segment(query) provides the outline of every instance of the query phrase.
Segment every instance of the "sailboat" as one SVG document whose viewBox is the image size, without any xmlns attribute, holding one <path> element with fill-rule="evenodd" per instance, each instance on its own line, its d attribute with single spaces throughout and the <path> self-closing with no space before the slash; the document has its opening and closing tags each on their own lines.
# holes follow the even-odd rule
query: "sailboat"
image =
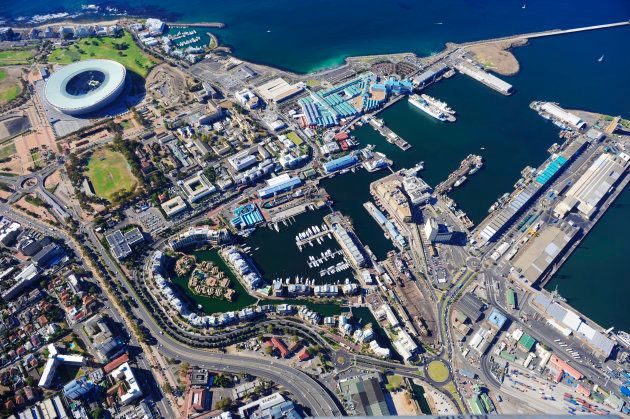
<svg viewBox="0 0 630 419">
<path fill-rule="evenodd" d="M 596 61 L 601 62 L 604 60 L 604 54 L 602 54 L 602 56 Z"/>
</svg>

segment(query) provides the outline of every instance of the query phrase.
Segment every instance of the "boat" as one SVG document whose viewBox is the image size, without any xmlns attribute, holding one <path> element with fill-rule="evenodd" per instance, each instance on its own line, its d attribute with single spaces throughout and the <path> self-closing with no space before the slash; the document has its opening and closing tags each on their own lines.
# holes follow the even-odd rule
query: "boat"
<svg viewBox="0 0 630 419">
<path fill-rule="evenodd" d="M 630 348 L 630 334 L 624 331 L 618 331 L 616 335 L 616 336 L 620 343 L 629 348 Z"/>
<path fill-rule="evenodd" d="M 522 7 L 522 9 L 526 9 L 526 4 L 523 4 Z"/>
<path fill-rule="evenodd" d="M 448 115 L 436 107 L 430 104 L 425 100 L 419 96 L 414 94 L 409 97 L 408 100 L 409 103 L 436 119 L 443 122 L 447 121 L 451 122 L 455 122 L 455 117 L 451 115 Z"/>
<path fill-rule="evenodd" d="M 454 187 L 458 187 L 459 186 L 465 182 L 467 178 L 466 176 L 463 176 L 456 180 L 456 181 L 453 185 Z"/>
<path fill-rule="evenodd" d="M 279 232 L 279 228 L 278 224 L 274 224 L 274 227 L 277 232 Z"/>
<path fill-rule="evenodd" d="M 604 54 L 602 54 L 602 56 L 596 61 L 601 62 L 604 60 Z"/>
<path fill-rule="evenodd" d="M 482 164 L 477 164 L 472 168 L 470 169 L 469 174 L 470 175 L 474 174 L 475 173 L 482 168 Z"/>
<path fill-rule="evenodd" d="M 440 110 L 446 114 L 455 115 L 456 113 L 453 109 L 449 107 L 447 103 L 425 94 L 421 94 L 421 98 L 422 98 L 428 102 L 429 104 L 433 105 Z"/>
</svg>

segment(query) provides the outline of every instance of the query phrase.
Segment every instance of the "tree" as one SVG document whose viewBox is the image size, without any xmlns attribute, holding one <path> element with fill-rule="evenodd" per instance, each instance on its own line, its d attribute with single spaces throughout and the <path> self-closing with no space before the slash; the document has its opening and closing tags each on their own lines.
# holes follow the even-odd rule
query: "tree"
<svg viewBox="0 0 630 419">
<path fill-rule="evenodd" d="M 103 409 L 99 406 L 98 405 L 95 409 L 90 412 L 90 414 L 91 418 L 95 419 L 99 419 L 103 417 Z"/>
<path fill-rule="evenodd" d="M 216 404 L 216 408 L 220 410 L 229 410 L 232 404 L 232 399 L 228 397 L 228 398 L 223 399 L 218 401 Z"/>
<path fill-rule="evenodd" d="M 271 355 L 273 351 L 273 347 L 269 345 L 268 345 L 264 347 L 264 353 L 267 355 Z"/>
<path fill-rule="evenodd" d="M 188 371 L 190 367 L 190 364 L 187 362 L 182 362 L 179 367 L 179 372 L 181 376 L 185 375 Z"/>
</svg>

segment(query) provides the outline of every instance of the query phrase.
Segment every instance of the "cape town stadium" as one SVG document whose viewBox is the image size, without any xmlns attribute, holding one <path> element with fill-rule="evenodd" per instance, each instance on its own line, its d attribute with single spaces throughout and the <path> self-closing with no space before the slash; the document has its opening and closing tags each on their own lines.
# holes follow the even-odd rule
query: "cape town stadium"
<svg viewBox="0 0 630 419">
<path fill-rule="evenodd" d="M 70 115 L 78 115 L 90 113 L 102 108 L 112 102 L 124 90 L 126 71 L 124 66 L 112 60 L 94 59 L 76 62 L 63 67 L 51 75 L 47 81 L 45 89 L 45 96 L 47 101 L 61 112 Z"/>
</svg>

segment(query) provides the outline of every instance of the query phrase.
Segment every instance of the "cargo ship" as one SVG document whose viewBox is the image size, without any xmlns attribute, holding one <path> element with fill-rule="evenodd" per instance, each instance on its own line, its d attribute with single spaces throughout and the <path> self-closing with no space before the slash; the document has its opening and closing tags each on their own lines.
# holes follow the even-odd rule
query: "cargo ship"
<svg viewBox="0 0 630 419">
<path fill-rule="evenodd" d="M 433 104 L 424 99 L 420 96 L 416 95 L 413 95 L 408 98 L 409 103 L 431 116 L 438 120 L 443 121 L 453 122 L 456 120 L 454 116 L 446 113 Z"/>
</svg>

